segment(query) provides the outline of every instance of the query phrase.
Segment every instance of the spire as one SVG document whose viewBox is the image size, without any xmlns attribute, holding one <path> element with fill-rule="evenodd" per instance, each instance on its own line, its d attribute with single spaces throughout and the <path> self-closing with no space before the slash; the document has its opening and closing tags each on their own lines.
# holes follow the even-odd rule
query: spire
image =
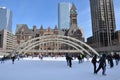
<svg viewBox="0 0 120 80">
<path fill-rule="evenodd" d="M 43 30 L 43 25 L 41 25 L 40 30 Z"/>
<path fill-rule="evenodd" d="M 72 4 L 71 10 L 77 10 L 74 4 Z"/>
<path fill-rule="evenodd" d="M 75 10 L 77 10 L 74 4 L 72 4 L 72 6 L 70 10 L 70 14 L 77 14 L 77 11 Z"/>
</svg>

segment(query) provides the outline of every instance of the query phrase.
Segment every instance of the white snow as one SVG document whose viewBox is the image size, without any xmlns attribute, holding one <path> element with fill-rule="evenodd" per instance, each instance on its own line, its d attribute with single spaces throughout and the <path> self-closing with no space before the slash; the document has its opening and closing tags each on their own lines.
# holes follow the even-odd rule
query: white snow
<svg viewBox="0 0 120 80">
<path fill-rule="evenodd" d="M 0 64 L 0 80 L 120 80 L 120 63 L 117 67 L 114 63 L 114 67 L 112 69 L 108 67 L 110 66 L 108 65 L 107 64 L 106 74 L 108 75 L 104 76 L 102 74 L 102 70 L 97 73 L 99 74 L 93 74 L 93 66 L 91 62 L 86 60 L 83 63 L 79 64 L 78 63 L 77 59 L 73 60 L 72 63 L 72 68 L 69 68 L 66 63 L 65 57 L 61 57 L 57 58 L 53 57 L 54 58 L 48 57 L 46 57 L 41 60 L 38 58 L 34 58 L 28 57 L 30 58 L 25 58 L 18 60 L 15 61 L 15 65 L 14 63 L 13 65 L 11 60 L 7 61 L 3 64 Z"/>
</svg>

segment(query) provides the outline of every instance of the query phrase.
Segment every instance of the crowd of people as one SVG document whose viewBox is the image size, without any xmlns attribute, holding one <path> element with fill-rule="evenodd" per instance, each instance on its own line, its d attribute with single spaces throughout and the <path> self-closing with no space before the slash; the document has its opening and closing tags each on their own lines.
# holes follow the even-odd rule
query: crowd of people
<svg viewBox="0 0 120 80">
<path fill-rule="evenodd" d="M 118 65 L 120 60 L 120 55 L 116 53 L 112 54 L 114 55 L 110 54 L 106 55 L 107 54 L 102 54 L 102 55 L 99 59 L 97 55 L 95 55 L 93 56 L 91 61 L 93 65 L 94 69 L 93 71 L 95 75 L 96 74 L 100 71 L 101 68 L 102 70 L 102 75 L 106 75 L 106 65 L 107 65 L 106 61 L 107 61 L 109 66 L 111 67 L 109 68 L 113 68 L 115 66 L 113 65 Z M 79 65 L 80 63 L 84 62 L 84 61 L 85 56 L 87 59 L 86 55 L 80 54 L 74 55 L 66 53 L 65 55 L 67 63 L 67 67 L 68 65 L 71 69 L 72 67 L 72 62 L 73 58 L 77 58 L 78 60 Z M 16 55 L 18 56 L 13 55 L 15 56 L 11 56 L 10 58 L 12 62 L 13 65 L 16 58 L 17 59 L 19 60 L 20 56 Z M 6 58 L 6 56 L 3 56 L 0 60 L 2 65 L 2 62 L 3 64 Z M 42 56 L 44 55 L 40 54 L 37 56 L 41 59 L 44 57 Z M 96 65 L 99 64 L 98 66 Z"/>
<path fill-rule="evenodd" d="M 7 60 L 11 59 L 13 65 L 16 58 L 15 54 L 14 56 L 10 56 L 10 57 L 4 55 L 0 60 L 2 65 L 3 62 L 4 64 L 6 59 Z"/>
<path fill-rule="evenodd" d="M 110 64 L 110 68 L 113 68 L 114 67 L 114 63 L 113 58 L 115 60 L 115 64 L 118 65 L 119 63 L 120 58 L 119 54 L 115 53 L 113 54 L 115 55 L 109 54 L 110 55 L 102 54 L 102 58 L 101 56 L 100 58 L 97 62 L 97 55 L 94 55 L 94 56 L 91 61 L 94 67 L 94 74 L 97 74 L 98 73 L 101 68 L 102 70 L 102 75 L 106 75 L 106 61 L 107 59 L 109 66 Z M 98 62 L 99 64 L 98 69 L 96 65 Z"/>
<path fill-rule="evenodd" d="M 81 54 L 78 54 L 74 55 L 66 53 L 66 56 L 67 66 L 72 67 L 72 62 L 73 58 L 77 58 L 78 60 L 78 62 L 79 64 L 83 62 L 84 60 L 85 55 Z"/>
</svg>

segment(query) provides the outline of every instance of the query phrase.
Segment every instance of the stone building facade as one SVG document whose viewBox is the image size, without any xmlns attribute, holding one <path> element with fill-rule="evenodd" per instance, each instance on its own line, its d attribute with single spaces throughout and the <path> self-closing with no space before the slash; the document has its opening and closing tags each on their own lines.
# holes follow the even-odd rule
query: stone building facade
<svg viewBox="0 0 120 80">
<path fill-rule="evenodd" d="M 84 43 L 84 34 L 82 30 L 80 29 L 79 28 L 77 22 L 77 13 L 75 5 L 73 4 L 71 9 L 70 12 L 70 29 L 63 29 L 61 30 L 57 28 L 57 26 L 54 27 L 54 29 L 50 29 L 50 27 L 49 27 L 46 29 L 44 29 L 42 25 L 41 25 L 39 29 L 38 30 L 36 26 L 32 26 L 34 27 L 31 29 L 28 28 L 27 24 L 18 24 L 17 27 L 15 37 L 16 35 L 16 46 L 18 46 L 23 43 L 30 39 L 42 36 L 51 35 L 59 35 L 70 36 L 77 39 L 83 41 Z M 51 42 L 49 43 L 43 44 L 35 47 L 34 49 L 48 50 L 52 50 L 57 49 L 57 50 L 60 49 L 66 49 L 69 47 L 66 45 L 62 45 L 64 44 Z"/>
<path fill-rule="evenodd" d="M 31 39 L 42 36 L 52 35 L 55 36 L 53 35 L 58 35 L 59 33 L 59 31 L 62 35 L 62 33 L 58 30 L 56 26 L 54 29 L 50 29 L 50 27 L 47 28 L 49 29 L 43 29 L 43 26 L 40 27 L 40 29 L 37 29 L 36 26 L 33 26 L 33 29 L 29 29 L 27 25 L 25 24 L 18 24 L 17 27 L 16 38 L 17 36 L 17 43 L 16 41 L 17 46 L 18 46 L 23 43 Z M 35 47 L 34 49 L 49 50 L 47 49 L 52 50 L 55 48 L 59 49 L 59 44 L 58 46 L 59 43 L 50 42 L 50 43 L 41 44 L 41 45 Z"/>
</svg>

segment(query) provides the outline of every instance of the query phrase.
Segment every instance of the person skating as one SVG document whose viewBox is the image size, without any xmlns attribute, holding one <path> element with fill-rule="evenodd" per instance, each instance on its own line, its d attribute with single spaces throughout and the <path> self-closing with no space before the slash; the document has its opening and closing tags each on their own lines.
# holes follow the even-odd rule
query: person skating
<svg viewBox="0 0 120 80">
<path fill-rule="evenodd" d="M 82 63 L 82 58 L 80 53 L 78 56 L 78 63 Z"/>
<path fill-rule="evenodd" d="M 116 52 L 114 55 L 114 58 L 117 66 L 119 63 L 119 56 Z"/>
<path fill-rule="evenodd" d="M 93 55 L 95 56 L 91 59 L 93 60 L 91 61 L 94 67 L 94 74 L 96 70 L 96 69 L 97 57 L 97 55 Z"/>
<path fill-rule="evenodd" d="M 4 63 L 5 58 L 5 54 L 1 59 L 1 63 Z"/>
<path fill-rule="evenodd" d="M 99 61 L 97 62 L 99 62 L 99 66 L 95 72 L 96 75 L 97 73 L 100 69 L 104 70 L 102 72 L 102 75 L 107 75 L 105 74 L 106 68 L 106 54 L 103 54 Z"/>
<path fill-rule="evenodd" d="M 73 60 L 71 56 L 68 56 L 68 59 L 69 67 L 72 67 L 72 60 Z"/>
<path fill-rule="evenodd" d="M 69 57 L 67 52 L 65 56 L 66 58 L 67 66 L 69 66 Z"/>
<path fill-rule="evenodd" d="M 108 64 L 110 64 L 110 68 L 112 68 L 114 66 L 113 62 L 113 58 L 111 54 L 110 54 L 107 56 Z"/>
<path fill-rule="evenodd" d="M 15 56 L 10 57 L 12 58 L 12 64 L 14 64 L 15 58 Z"/>
</svg>

